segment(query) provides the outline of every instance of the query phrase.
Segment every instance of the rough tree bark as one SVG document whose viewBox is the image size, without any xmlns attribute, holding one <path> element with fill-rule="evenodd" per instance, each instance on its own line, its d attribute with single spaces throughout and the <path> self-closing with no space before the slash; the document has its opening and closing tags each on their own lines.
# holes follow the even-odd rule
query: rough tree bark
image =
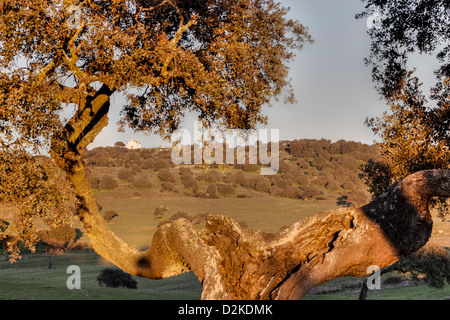
<svg viewBox="0 0 450 320">
<path fill-rule="evenodd" d="M 77 194 L 79 218 L 96 252 L 128 273 L 153 279 L 165 278 L 192 271 L 196 274 L 203 286 L 202 299 L 300 299 L 311 289 L 333 278 L 345 276 L 367 276 L 367 268 L 373 264 L 382 268 L 395 262 L 402 256 L 416 251 L 428 241 L 432 228 L 432 220 L 428 207 L 429 200 L 435 196 L 450 197 L 450 170 L 430 170 L 418 172 L 407 177 L 390 187 L 374 201 L 360 208 L 344 208 L 320 213 L 298 222 L 275 235 L 244 228 L 231 218 L 224 216 L 208 216 L 204 230 L 197 233 L 189 221 L 182 219 L 164 225 L 158 229 L 148 250 L 140 251 L 130 246 L 115 235 L 101 216 L 87 177 L 82 157 L 86 147 L 108 122 L 109 97 L 113 93 L 105 84 L 98 92 L 92 93 L 60 134 L 56 135 L 53 142 L 52 155 L 72 183 Z"/>
</svg>

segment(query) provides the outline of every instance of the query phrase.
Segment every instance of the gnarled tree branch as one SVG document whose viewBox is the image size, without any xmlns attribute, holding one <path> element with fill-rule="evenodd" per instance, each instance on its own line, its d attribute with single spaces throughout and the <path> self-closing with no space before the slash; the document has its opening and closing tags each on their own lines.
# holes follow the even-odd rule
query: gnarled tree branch
<svg viewBox="0 0 450 320">
<path fill-rule="evenodd" d="M 373 264 L 381 268 L 393 264 L 403 255 L 416 251 L 426 243 L 431 235 L 432 221 L 428 208 L 429 200 L 435 196 L 450 197 L 450 170 L 431 170 L 418 172 L 389 187 L 382 195 L 369 204 L 360 208 L 344 208 L 320 213 L 298 222 L 277 234 L 270 234 L 244 228 L 231 218 L 223 216 L 208 216 L 204 230 L 197 233 L 189 221 L 182 219 L 164 225 L 155 233 L 150 249 L 142 252 L 131 247 L 115 236 L 101 217 L 90 189 L 84 169 L 76 170 L 71 176 L 79 195 L 80 205 L 80 217 L 94 248 L 99 254 L 129 273 L 153 279 L 165 278 L 193 270 L 203 285 L 202 299 L 300 299 L 312 288 L 336 277 L 349 276 L 363 277 L 367 275 L 367 268 Z"/>
</svg>

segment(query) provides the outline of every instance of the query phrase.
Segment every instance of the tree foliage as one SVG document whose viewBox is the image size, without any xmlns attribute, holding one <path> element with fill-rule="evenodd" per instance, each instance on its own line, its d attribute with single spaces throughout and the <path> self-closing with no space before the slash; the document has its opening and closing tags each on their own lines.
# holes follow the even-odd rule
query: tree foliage
<svg viewBox="0 0 450 320">
<path fill-rule="evenodd" d="M 20 208 L 16 221 L 20 239 L 32 248 L 36 241 L 33 218 L 50 214 L 51 209 L 42 203 L 49 201 L 56 209 L 62 205 L 62 198 L 53 191 L 52 170 L 48 171 L 32 157 L 38 154 L 50 154 L 55 163 L 63 170 L 74 188 L 80 216 L 97 218 L 98 213 L 86 173 L 83 157 L 87 147 L 108 123 L 111 95 L 122 92 L 128 100 L 121 113 L 120 130 L 127 126 L 135 130 L 158 133 L 166 137 L 175 130 L 186 112 L 194 112 L 205 125 L 215 124 L 229 128 L 250 129 L 266 121 L 261 108 L 286 93 L 285 99 L 292 102 L 293 96 L 288 77 L 288 64 L 303 45 L 311 40 L 307 30 L 302 24 L 286 17 L 288 9 L 272 0 L 205 1 L 187 0 L 140 1 L 104 0 L 72 1 L 0 0 L 0 140 L 0 155 L 3 172 L 12 172 L 11 177 L 2 175 L 2 200 L 17 203 Z M 92 161 L 107 165 L 111 165 L 108 156 L 104 155 Z"/>
<path fill-rule="evenodd" d="M 373 191 L 379 193 L 379 189 L 390 183 L 388 179 L 397 180 L 414 172 L 427 169 L 445 169 L 450 167 L 450 44 L 450 5 L 448 1 L 433 1 L 421 0 L 409 1 L 391 0 L 385 1 L 365 0 L 366 8 L 375 8 L 379 15 L 379 26 L 367 31 L 372 41 L 370 54 L 365 63 L 371 67 L 373 80 L 378 91 L 390 108 L 382 117 L 367 119 L 366 123 L 381 139 L 381 148 L 383 155 L 383 163 L 366 168 L 366 178 L 383 166 L 387 167 L 391 174 L 385 175 L 386 181 L 380 181 L 381 175 L 372 176 L 376 179 L 369 183 Z M 433 57 L 438 66 L 435 71 L 436 83 L 432 85 L 429 94 L 425 94 L 422 89 L 423 84 L 420 80 L 415 66 L 411 66 L 410 59 L 415 54 L 428 55 Z M 445 211 L 445 199 L 438 199 L 441 216 Z M 367 17 L 370 9 L 356 17 Z"/>
</svg>

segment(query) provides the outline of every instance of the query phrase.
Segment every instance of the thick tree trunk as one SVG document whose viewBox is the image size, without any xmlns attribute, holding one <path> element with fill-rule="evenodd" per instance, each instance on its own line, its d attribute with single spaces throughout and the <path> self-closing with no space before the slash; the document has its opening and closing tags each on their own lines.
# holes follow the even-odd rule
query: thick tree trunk
<svg viewBox="0 0 450 320">
<path fill-rule="evenodd" d="M 244 228 L 232 219 L 224 216 L 208 216 L 204 230 L 197 233 L 189 221 L 182 219 L 164 225 L 158 229 L 148 250 L 140 251 L 130 246 L 115 235 L 101 216 L 88 179 L 82 158 L 85 148 L 108 123 L 109 96 L 113 93 L 104 85 L 94 96 L 90 97 L 61 133 L 53 138 L 52 157 L 66 173 L 73 185 L 78 201 L 79 218 L 96 252 L 128 273 L 154 279 L 166 278 L 193 270 L 203 285 L 202 299 L 299 299 L 315 286 L 337 277 L 348 276 L 367 276 L 366 269 L 373 264 L 381 268 L 396 262 L 400 256 L 416 251 L 426 243 L 431 235 L 432 221 L 428 208 L 428 201 L 434 196 L 450 197 L 450 170 L 432 170 L 415 173 L 390 187 L 379 197 L 369 204 L 360 208 L 346 208 L 320 213 L 297 223 L 276 234 L 269 234 Z"/>
</svg>

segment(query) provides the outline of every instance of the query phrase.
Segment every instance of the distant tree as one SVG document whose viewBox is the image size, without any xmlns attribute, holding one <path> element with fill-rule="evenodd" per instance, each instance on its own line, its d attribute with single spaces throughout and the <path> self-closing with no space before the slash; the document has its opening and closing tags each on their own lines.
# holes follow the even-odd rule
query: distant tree
<svg viewBox="0 0 450 320">
<path fill-rule="evenodd" d="M 434 244 L 427 244 L 415 253 L 403 257 L 398 261 L 392 265 L 382 269 L 381 271 L 381 275 L 391 272 L 396 272 L 410 275 L 414 281 L 419 281 L 419 277 L 423 279 L 431 288 L 443 289 L 446 284 L 450 284 L 450 253 L 444 248 Z M 367 298 L 368 288 L 364 281 L 359 297 L 360 300 L 364 300 Z"/>
<path fill-rule="evenodd" d="M 360 176 L 364 181 L 369 188 L 373 199 L 377 197 L 392 183 L 393 179 L 393 175 L 389 166 L 385 163 L 379 161 L 369 160 L 368 163 L 361 165 L 361 171 Z"/>
<path fill-rule="evenodd" d="M 372 69 L 372 76 L 376 89 L 389 106 L 389 110 L 379 118 L 370 118 L 365 122 L 382 140 L 380 145 L 384 163 L 389 167 L 393 180 L 397 181 L 414 172 L 429 169 L 448 169 L 450 164 L 450 154 L 449 150 L 450 140 L 450 106 L 448 102 L 450 91 L 450 41 L 450 11 L 447 1 L 436 1 L 418 0 L 413 2 L 397 0 L 380 1 L 374 0 L 365 0 L 366 8 L 377 9 L 379 26 L 368 31 L 371 41 L 371 52 L 365 63 Z M 429 95 L 422 92 L 423 85 L 410 58 L 414 54 L 434 56 L 438 67 L 434 73 L 436 77 L 434 85 L 430 84 L 431 89 Z M 438 204 L 442 218 L 447 211 L 444 198 L 440 198 Z M 360 18 L 366 18 L 369 10 L 356 16 Z M 388 185 L 388 180 L 383 185 Z"/>
<path fill-rule="evenodd" d="M 51 257 L 65 251 L 75 240 L 77 236 L 76 230 L 67 224 L 63 224 L 55 227 L 50 228 L 50 230 L 46 231 L 41 231 L 39 235 L 40 235 L 40 240 L 46 245 L 46 249 L 48 258 L 48 269 L 52 269 L 52 264 Z"/>
<path fill-rule="evenodd" d="M 126 146 L 124 142 L 120 141 L 116 141 L 118 142 L 115 142 L 114 146 L 117 147 L 122 148 Z"/>
</svg>

